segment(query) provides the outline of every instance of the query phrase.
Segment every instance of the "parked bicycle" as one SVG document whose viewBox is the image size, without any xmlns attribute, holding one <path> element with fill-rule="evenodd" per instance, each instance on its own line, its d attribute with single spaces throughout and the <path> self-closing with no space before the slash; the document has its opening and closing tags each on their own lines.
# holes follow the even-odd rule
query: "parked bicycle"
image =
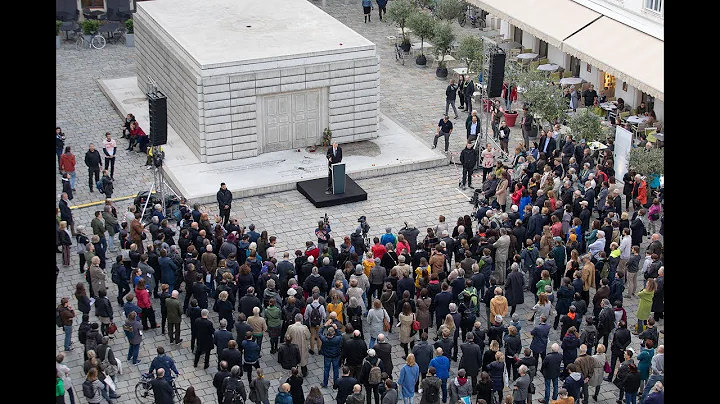
<svg viewBox="0 0 720 404">
<path fill-rule="evenodd" d="M 138 402 L 148 404 L 154 404 L 155 402 L 153 391 L 150 382 L 154 378 L 152 373 L 143 373 L 140 380 L 135 387 L 135 394 Z M 181 404 L 186 393 L 185 389 L 176 385 L 175 379 L 171 379 L 171 386 L 173 390 L 173 402 L 177 404 Z"/>
<path fill-rule="evenodd" d="M 78 33 L 76 41 L 76 49 L 79 50 L 83 48 L 94 48 L 99 50 L 104 48 L 106 44 L 106 40 L 103 36 L 98 33 L 96 33 L 91 37 L 90 42 L 86 40 L 84 35 Z"/>
<path fill-rule="evenodd" d="M 466 11 L 462 16 L 458 17 L 458 22 L 461 27 L 464 27 L 468 20 L 470 21 L 473 28 L 477 28 L 482 29 L 486 27 L 486 23 L 483 15 L 478 16 L 478 11 L 476 8 L 472 7 L 468 4 Z"/>
</svg>

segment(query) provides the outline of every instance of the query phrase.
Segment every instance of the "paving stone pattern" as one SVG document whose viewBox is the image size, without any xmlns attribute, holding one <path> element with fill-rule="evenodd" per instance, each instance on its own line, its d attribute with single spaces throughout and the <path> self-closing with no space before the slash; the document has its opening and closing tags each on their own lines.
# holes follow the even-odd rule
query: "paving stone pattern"
<svg viewBox="0 0 720 404">
<path fill-rule="evenodd" d="M 439 215 L 445 215 L 452 224 L 458 216 L 470 213 L 469 196 L 457 189 L 459 172 L 455 165 L 357 181 L 368 193 L 368 201 L 318 210 L 296 191 L 253 197 L 234 201 L 232 212 L 245 225 L 252 223 L 278 237 L 278 253 L 301 248 L 306 240 L 315 240 L 313 230 L 323 214 L 328 213 L 336 241 L 352 232 L 360 215 L 367 215 L 372 236 L 382 234 L 388 225 L 395 232 L 402 227 L 404 221 L 414 221 L 420 230 L 434 225 Z M 118 142 L 114 197 L 128 196 L 150 188 L 153 181 L 152 173 L 144 169 L 145 155 L 126 151 L 127 140 L 120 139 L 122 120 L 97 86 L 97 80 L 134 76 L 136 72 L 134 48 L 108 44 L 104 50 L 75 50 L 74 43 L 64 43 L 56 53 L 56 120 L 67 135 L 66 144 L 72 147 L 78 161 L 76 192 L 72 204 L 77 205 L 101 200 L 103 196 L 96 191 L 89 194 L 87 170 L 82 160 L 90 142 L 100 145 L 106 131 L 110 131 Z M 394 27 L 377 19 L 377 10 L 373 10 L 372 23 L 363 24 L 360 2 L 345 0 L 327 1 L 324 10 L 378 45 L 380 58 L 381 110 L 419 136 L 427 145 L 431 144 L 435 126 L 444 108 L 444 92 L 447 82 L 435 78 L 434 69 L 416 67 L 411 59 L 404 67 L 394 62 L 392 45 L 384 38 L 395 33 Z M 118 392 L 123 396 L 114 402 L 125 403 L 135 402 L 134 389 L 141 372 L 146 372 L 158 345 L 163 345 L 182 374 L 177 382 L 184 388 L 193 385 L 204 403 L 216 403 L 216 394 L 212 384 L 213 366 L 206 370 L 192 366 L 193 356 L 189 349 L 190 331 L 188 318 L 184 318 L 181 328 L 182 346 L 169 345 L 167 336 L 161 336 L 159 330 L 146 332 L 140 350 L 140 367 L 125 365 L 124 373 L 117 378 Z M 75 305 L 74 284 L 85 281 L 79 270 L 78 254 L 72 253 L 71 266 L 65 268 L 58 253 L 56 262 L 61 271 L 57 281 L 56 298 L 68 296 Z M 269 343 L 264 343 L 261 364 L 271 384 L 270 399 L 273 403 L 278 384 L 288 376 L 269 352 Z M 82 349 L 77 339 L 78 315 L 73 333 L 76 349 L 69 353 L 65 362 L 72 370 L 73 387 L 78 397 L 82 395 Z M 530 345 L 532 325 L 529 321 L 533 299 L 528 291 L 524 303 L 516 309 L 523 321 L 522 334 L 523 348 Z M 322 382 L 322 357 L 310 356 L 309 375 L 304 384 L 305 392 Z M 397 346 L 393 353 L 395 368 L 393 377 L 397 380 L 402 363 L 403 350 L 398 346 L 398 333 L 389 335 L 390 343 Z M 73 210 L 75 222 L 88 227 L 97 206 Z M 617 396 L 617 387 L 607 382 L 602 385 L 599 402 L 612 404 Z M 117 357 L 125 360 L 128 343 L 120 331 L 111 343 Z M 116 323 L 123 324 L 124 316 L 116 301 L 117 289 L 110 281 L 109 297 L 114 309 Z M 625 299 L 629 324 L 636 323 L 637 299 Z M 458 151 L 465 145 L 463 131 L 452 136 L 451 151 Z M 543 377 L 537 377 L 534 402 L 543 395 L 544 389 Z M 63 332 L 56 327 L 56 347 L 59 353 L 63 347 Z M 322 389 L 326 403 L 335 402 L 333 390 Z M 117 210 L 124 212 L 132 200 L 116 201 Z M 472 29 L 452 26 L 461 35 L 473 33 Z M 550 333 L 550 344 L 560 340 L 559 330 Z M 514 128 L 510 148 L 520 139 L 518 129 Z M 154 299 L 153 304 L 159 321 L 159 299 Z M 108 263 L 113 263 L 117 252 L 108 252 Z M 639 353 L 639 342 L 634 335 L 632 345 Z M 217 327 L 218 315 L 211 311 L 210 317 Z M 59 195 L 61 187 L 59 175 L 55 186 Z M 216 213 L 216 206 L 208 205 L 203 208 Z M 487 320 L 482 309 L 481 322 L 487 327 Z M 452 362 L 452 373 L 457 372 L 457 362 Z M 98 321 L 92 309 L 90 321 Z"/>
</svg>

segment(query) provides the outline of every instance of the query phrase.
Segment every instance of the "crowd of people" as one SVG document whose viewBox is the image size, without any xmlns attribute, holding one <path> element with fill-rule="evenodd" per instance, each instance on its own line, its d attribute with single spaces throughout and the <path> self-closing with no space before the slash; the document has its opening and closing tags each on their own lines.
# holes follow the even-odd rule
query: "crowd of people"
<svg viewBox="0 0 720 404">
<path fill-rule="evenodd" d="M 664 365 L 657 324 L 664 312 L 664 249 L 655 222 L 664 222 L 659 199 L 652 199 L 642 176 L 629 173 L 625 182 L 632 205 L 623 205 L 607 164 L 584 158 L 584 169 L 575 174 L 564 152 L 554 163 L 540 152 L 536 163 L 531 154 L 517 156 L 515 163 L 523 165 L 519 179 L 499 160 L 476 193 L 476 209 L 452 225 L 443 218 L 423 233 L 410 222 L 396 234 L 390 228 L 366 245 L 359 227 L 336 246 L 329 223 L 320 220 L 313 239 L 293 253 L 276 249 L 277 238 L 250 225 L 246 228 L 229 215 L 232 197 L 224 183 L 218 193 L 219 212 L 213 223 L 199 205 L 180 204 L 181 219 L 174 231 L 158 208 L 146 226 L 134 206 L 120 216 L 110 199 L 89 224 L 93 233 L 89 239 L 82 224 L 74 226 L 80 269 L 88 283 L 78 283 L 75 296 L 82 320 L 78 333 L 85 361 L 89 403 L 109 402 L 117 397 L 114 380 L 119 364 L 108 343 L 116 329 L 110 295 L 114 293 L 126 316 L 121 328 L 129 343 L 127 365 L 140 364 L 139 351 L 144 331 L 167 326 L 170 345 L 179 343 L 183 315 L 192 322 L 190 348 L 194 353 L 194 365 L 209 368 L 212 349 L 218 372 L 213 379 L 220 403 L 233 403 L 246 393 L 242 378 L 244 372 L 252 401 L 267 403 L 270 394 L 259 363 L 276 360 L 289 374 L 276 396 L 276 402 L 305 403 L 302 385 L 313 355 L 323 355 L 323 388 L 336 388 L 338 404 L 359 401 L 392 404 L 400 397 L 409 404 L 417 393 L 422 403 L 454 403 L 476 397 L 477 402 L 531 402 L 535 390 L 533 379 L 542 374 L 546 388 L 539 402 L 595 401 L 605 380 L 619 387 L 618 403 L 662 402 Z M 179 373 L 161 346 L 150 366 L 156 400 L 172 395 L 172 376 Z M 65 331 L 64 352 L 73 351 L 73 318 L 76 314 L 69 297 L 63 297 L 57 311 L 57 325 Z M 72 218 L 67 216 L 65 193 L 60 203 L 58 239 L 65 265 L 72 242 Z M 396 380 L 388 334 L 398 332 L 403 361 Z M 534 300 L 532 325 L 525 325 L 515 311 L 531 295 Z M 57 356 L 58 384 L 72 392 L 63 352 Z M 629 327 L 623 299 L 639 299 L 636 325 Z M 524 347 L 519 336 L 521 327 L 531 327 L 532 342 Z M 561 327 L 561 343 L 549 343 L 551 328 Z M 272 358 L 262 358 L 261 349 L 266 335 L 270 342 Z M 108 267 L 106 255 L 117 244 L 121 252 Z M 92 302 L 100 324 L 88 322 Z M 631 346 L 631 331 L 639 336 L 640 346 Z M 152 301 L 158 298 L 161 312 L 158 321 Z M 218 313 L 218 324 L 208 318 L 210 309 Z M 315 385 L 309 396 L 323 400 Z M 452 374 L 450 362 L 458 362 L 458 371 Z M 502 200 L 497 188 L 512 197 Z M 644 258 L 639 254 L 648 235 Z M 58 388 L 58 403 L 66 395 Z"/>
</svg>

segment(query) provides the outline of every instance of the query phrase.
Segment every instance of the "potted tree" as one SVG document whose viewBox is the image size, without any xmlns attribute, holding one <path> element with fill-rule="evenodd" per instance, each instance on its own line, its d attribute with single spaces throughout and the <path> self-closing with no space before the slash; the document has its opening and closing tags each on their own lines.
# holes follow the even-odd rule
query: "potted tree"
<svg viewBox="0 0 720 404">
<path fill-rule="evenodd" d="M 606 140 L 606 127 L 603 125 L 600 117 L 586 109 L 582 112 L 575 113 L 569 120 L 568 124 L 574 136 L 578 139 L 586 139 L 587 142 Z"/>
<path fill-rule="evenodd" d="M 387 5 L 387 17 L 390 21 L 395 23 L 401 30 L 401 34 L 402 38 L 400 47 L 405 53 L 409 52 L 411 45 L 409 37 L 405 32 L 405 28 L 407 25 L 408 18 L 417 10 L 417 6 L 414 0 L 395 0 Z"/>
<path fill-rule="evenodd" d="M 480 66 L 482 62 L 483 44 L 481 38 L 472 34 L 463 38 L 458 45 L 456 52 L 456 58 L 464 63 L 468 73 L 473 71 Z"/>
<path fill-rule="evenodd" d="M 647 181 L 649 184 L 651 178 L 664 175 L 664 149 L 660 148 L 655 148 L 647 149 L 644 147 L 637 147 L 630 150 L 628 158 L 628 164 L 629 168 L 634 168 L 636 172 L 647 177 Z"/>
<path fill-rule="evenodd" d="M 427 40 L 433 39 L 437 22 L 431 15 L 421 12 L 414 12 L 408 19 L 407 24 L 420 39 L 421 43 L 420 55 L 416 57 L 416 64 L 422 66 L 426 65 L 427 60 L 424 54 L 424 41 Z"/>
<path fill-rule="evenodd" d="M 438 61 L 438 66 L 436 70 L 436 77 L 444 79 L 448 76 L 448 70 L 444 60 L 446 55 L 450 52 L 451 46 L 455 39 L 455 36 L 449 23 L 441 22 L 436 25 L 434 36 L 434 41 L 435 49 L 434 47 L 435 56 Z"/>
<path fill-rule="evenodd" d="M 332 132 L 327 126 L 322 133 L 323 137 L 323 141 L 322 146 L 326 147 L 332 144 Z"/>
<path fill-rule="evenodd" d="M 129 19 L 125 21 L 126 30 L 125 39 L 126 48 L 127 47 L 134 47 L 134 30 L 133 19 Z"/>
<path fill-rule="evenodd" d="M 556 86 L 549 85 L 546 78 L 542 72 L 535 69 L 530 69 L 520 73 L 517 78 L 518 84 L 522 89 L 519 93 L 525 104 L 529 105 L 532 111 L 540 117 L 537 123 L 541 125 L 544 120 L 551 125 L 566 120 L 569 106 L 569 101 L 563 94 L 561 89 Z"/>
<path fill-rule="evenodd" d="M 82 23 L 82 32 L 85 40 L 88 44 L 91 42 L 92 38 L 97 32 L 100 25 L 100 22 L 97 20 L 85 19 Z"/>
<path fill-rule="evenodd" d="M 60 29 L 62 25 L 62 23 L 60 20 L 56 20 L 56 49 L 59 49 L 61 43 L 59 33 L 60 33 Z"/>
<path fill-rule="evenodd" d="M 466 7 L 464 3 L 459 0 L 437 0 L 434 12 L 435 17 L 441 20 L 450 22 L 458 19 L 465 13 Z"/>
</svg>

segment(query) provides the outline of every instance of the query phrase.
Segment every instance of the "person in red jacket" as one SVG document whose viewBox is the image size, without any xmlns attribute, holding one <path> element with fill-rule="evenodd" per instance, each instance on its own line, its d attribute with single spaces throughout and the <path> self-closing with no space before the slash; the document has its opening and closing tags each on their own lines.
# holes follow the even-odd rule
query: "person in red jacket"
<svg viewBox="0 0 720 404">
<path fill-rule="evenodd" d="M 71 152 L 71 146 L 66 146 L 63 154 L 61 155 L 59 164 L 60 166 L 60 170 L 70 174 L 70 184 L 73 192 L 74 190 L 75 192 L 76 176 L 75 168 L 76 164 L 76 160 L 75 156 Z"/>
<path fill-rule="evenodd" d="M 139 152 L 145 153 L 148 142 L 149 144 L 149 139 L 147 135 L 140 127 L 136 120 L 130 123 L 130 133 L 131 137 L 130 140 L 130 144 L 127 150 L 129 151 L 133 150 L 134 146 L 137 144 L 139 147 L 138 153 Z"/>
<path fill-rule="evenodd" d="M 636 174 L 634 180 L 632 194 L 633 201 L 638 200 L 641 205 L 634 208 L 638 209 L 643 206 L 647 205 L 647 187 L 646 183 L 642 178 L 640 174 Z"/>
<path fill-rule="evenodd" d="M 137 304 L 142 310 L 141 316 L 143 328 L 143 331 L 148 330 L 148 318 L 150 321 L 151 328 L 156 328 L 160 326 L 156 323 L 155 314 L 150 299 L 148 290 L 146 287 L 146 280 L 143 278 L 138 281 L 136 286 L 135 293 L 137 300 Z"/>
</svg>

